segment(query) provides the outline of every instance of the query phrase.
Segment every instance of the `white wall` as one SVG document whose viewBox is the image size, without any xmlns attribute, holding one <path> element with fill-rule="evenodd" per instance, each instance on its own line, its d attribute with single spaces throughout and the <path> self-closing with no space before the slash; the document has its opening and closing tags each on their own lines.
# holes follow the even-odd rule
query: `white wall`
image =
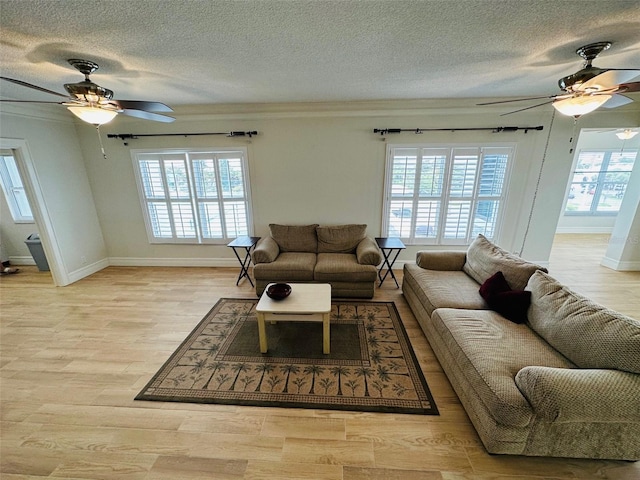
<svg viewBox="0 0 640 480">
<path fill-rule="evenodd" d="M 29 138 L 51 209 L 70 270 L 79 268 L 78 256 L 124 265 L 238 265 L 232 251 L 224 245 L 161 245 L 148 243 L 135 182 L 131 149 L 244 145 L 248 147 L 256 235 L 266 235 L 269 223 L 367 223 L 369 235 L 380 235 L 386 143 L 516 143 L 516 151 L 502 229 L 495 241 L 505 249 L 521 253 L 524 258 L 539 262 L 547 262 L 562 207 L 573 158 L 569 142 L 574 132 L 574 119 L 555 115 L 551 130 L 552 108 L 539 108 L 500 118 L 506 106 L 476 107 L 473 99 L 448 101 L 362 102 L 350 104 L 239 105 L 203 106 L 177 109 L 175 124 L 162 124 L 119 116 L 101 129 L 108 159 L 103 158 L 95 128 L 78 122 L 76 134 L 71 124 L 23 118 L 12 128 L 12 135 Z M 640 125 L 640 109 L 637 102 L 613 111 L 599 110 L 580 119 L 578 126 L 588 128 Z M 407 133 L 384 136 L 373 133 L 373 128 L 455 128 L 544 125 L 544 131 L 493 133 L 487 131 Z M 108 133 L 154 134 L 159 133 L 222 132 L 234 130 L 257 130 L 259 135 L 251 139 L 220 136 L 150 137 L 127 141 L 105 138 Z M 410 247 L 401 254 L 398 261 L 413 261 L 418 247 Z M 66 213 L 70 207 L 79 208 L 77 214 Z M 535 192 L 542 165 L 540 188 Z"/>
<path fill-rule="evenodd" d="M 62 285 L 72 282 L 107 265 L 106 249 L 86 173 L 85 166 L 74 122 L 63 109 L 25 106 L 16 107 L 4 103 L 0 113 L 1 137 L 3 142 L 23 143 L 29 161 L 31 180 L 23 178 L 38 227 L 49 264 L 54 263 L 58 269 L 52 272 L 55 283 Z M 30 185 L 31 181 L 41 202 L 33 198 L 34 192 Z"/>
</svg>

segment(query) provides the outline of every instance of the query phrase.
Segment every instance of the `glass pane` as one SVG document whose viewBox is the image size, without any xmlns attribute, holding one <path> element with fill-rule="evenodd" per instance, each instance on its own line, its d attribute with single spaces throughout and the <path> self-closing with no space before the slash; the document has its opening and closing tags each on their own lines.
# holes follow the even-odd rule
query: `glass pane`
<svg viewBox="0 0 640 480">
<path fill-rule="evenodd" d="M 242 162 L 240 158 L 221 158 L 218 162 L 220 173 L 220 181 L 223 198 L 242 198 L 245 196 L 244 187 L 244 183 L 242 166 Z"/>
<path fill-rule="evenodd" d="M 139 162 L 140 172 L 144 190 L 144 194 L 147 199 L 156 199 L 165 198 L 164 186 L 159 160 L 144 160 Z"/>
<path fill-rule="evenodd" d="M 416 215 L 416 225 L 414 233 L 415 238 L 434 238 L 437 236 L 438 228 L 438 221 L 440 213 L 440 201 L 420 201 L 418 203 Z"/>
<path fill-rule="evenodd" d="M 218 202 L 204 202 L 199 204 L 199 214 L 203 238 L 223 238 L 222 221 L 220 215 L 219 205 Z"/>
<path fill-rule="evenodd" d="M 227 231 L 227 235 L 229 238 L 241 235 L 248 235 L 247 218 L 247 214 L 246 207 L 244 202 L 226 202 L 223 204 L 225 221 Z"/>
<path fill-rule="evenodd" d="M 477 205 L 472 228 L 472 237 L 476 237 L 478 234 L 482 234 L 490 239 L 494 237 L 499 210 L 500 201 L 479 201 Z"/>
<path fill-rule="evenodd" d="M 624 171 L 631 172 L 633 168 L 637 155 L 637 151 L 628 151 L 626 152 L 612 152 L 611 155 L 610 160 L 608 164 L 607 171 Z"/>
<path fill-rule="evenodd" d="M 154 237 L 159 238 L 170 238 L 173 236 L 171 226 L 167 205 L 162 202 L 149 202 L 148 207 L 149 217 Z"/>
<path fill-rule="evenodd" d="M 215 161 L 212 159 L 205 159 L 201 160 L 194 160 L 193 163 L 194 176 L 196 191 L 197 198 L 217 198 L 217 190 L 215 166 Z"/>
<path fill-rule="evenodd" d="M 574 183 L 571 185 L 565 210 L 567 212 L 572 212 L 576 213 L 581 212 L 590 212 L 594 194 L 589 192 L 595 192 L 590 187 L 588 183 L 580 182 L 582 183 Z"/>
<path fill-rule="evenodd" d="M 581 151 L 579 155 L 577 164 L 576 168 L 576 172 L 599 172 L 601 169 L 603 161 L 605 156 L 605 152 L 599 151 Z"/>
<path fill-rule="evenodd" d="M 478 194 L 481 196 L 500 196 L 503 190 L 508 158 L 508 155 L 502 155 L 492 154 L 483 156 L 482 169 L 480 175 L 479 190 Z"/>
<path fill-rule="evenodd" d="M 471 206 L 471 202 L 467 201 L 451 201 L 448 206 L 446 215 L 444 233 L 444 238 L 453 239 L 466 239 L 470 218 Z"/>
<path fill-rule="evenodd" d="M 195 238 L 196 234 L 195 223 L 193 211 L 191 204 L 187 202 L 175 202 L 171 204 L 172 216 L 177 238 Z"/>
<path fill-rule="evenodd" d="M 21 217 L 25 219 L 33 218 L 33 216 L 24 188 L 13 188 L 13 195 Z"/>
<path fill-rule="evenodd" d="M 389 224 L 389 229 L 388 236 L 395 237 L 401 237 L 406 238 L 410 237 L 411 230 L 412 210 L 413 201 L 392 201 L 390 205 Z"/>
<path fill-rule="evenodd" d="M 414 153 L 411 157 L 407 155 L 403 156 L 396 154 L 393 159 L 392 172 L 391 195 L 394 197 L 404 197 L 413 196 L 415 188 L 415 184 L 417 163 L 417 157 L 415 156 L 415 149 L 411 149 Z"/>
<path fill-rule="evenodd" d="M 451 178 L 450 193 L 450 197 L 469 197 L 473 195 L 475 180 L 478 164 L 478 156 L 462 155 L 456 155 L 453 161 Z"/>
<path fill-rule="evenodd" d="M 421 168 L 419 190 L 419 196 L 441 196 L 443 187 L 446 156 L 423 156 Z"/>
<path fill-rule="evenodd" d="M 164 164 L 166 180 L 170 198 L 175 199 L 189 199 L 190 195 L 187 172 L 186 162 L 183 160 L 165 160 Z"/>
</svg>

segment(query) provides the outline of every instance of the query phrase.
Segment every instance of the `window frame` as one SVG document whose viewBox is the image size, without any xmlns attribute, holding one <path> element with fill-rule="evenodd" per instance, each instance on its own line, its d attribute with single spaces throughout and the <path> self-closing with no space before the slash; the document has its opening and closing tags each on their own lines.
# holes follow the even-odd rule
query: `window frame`
<svg viewBox="0 0 640 480">
<path fill-rule="evenodd" d="M 209 148 L 183 148 L 137 149 L 131 151 L 132 163 L 148 241 L 152 244 L 189 244 L 198 245 L 202 244 L 225 245 L 242 234 L 234 235 L 229 235 L 224 209 L 219 206 L 221 228 L 223 233 L 222 238 L 208 238 L 203 235 L 203 230 L 200 218 L 199 205 L 206 202 L 206 197 L 198 197 L 194 169 L 194 160 L 203 160 L 193 156 L 202 155 L 211 155 L 214 160 L 220 160 L 220 156 L 237 153 L 240 158 L 240 163 L 242 171 L 244 196 L 237 198 L 222 197 L 221 182 L 217 164 L 215 168 L 215 179 L 218 195 L 216 202 L 223 204 L 229 202 L 241 202 L 245 205 L 247 235 L 253 235 L 253 209 L 251 195 L 248 153 L 246 147 L 211 147 Z M 146 196 L 144 181 L 142 177 L 140 165 L 143 160 L 154 160 L 153 155 L 156 160 L 161 160 L 160 165 L 164 196 L 156 198 L 156 201 L 168 204 L 178 203 L 179 199 L 169 195 L 169 188 L 166 181 L 166 166 L 165 161 L 172 159 L 162 157 L 183 157 L 185 164 L 185 169 L 189 196 L 182 199 L 182 203 L 188 203 L 193 217 L 195 236 L 185 238 L 177 236 L 175 223 L 173 218 L 169 217 L 172 237 L 161 237 L 154 235 L 154 225 L 151 220 L 148 205 L 154 199 Z"/>
<path fill-rule="evenodd" d="M 33 213 L 21 175 L 20 168 L 16 157 L 17 153 L 14 149 L 0 149 L 0 185 L 2 189 L 10 211 L 14 223 L 19 224 L 31 224 L 35 223 Z M 16 184 L 10 173 L 5 159 L 7 157 L 12 158 L 18 177 L 14 179 L 19 182 L 19 185 Z M 20 206 L 20 203 L 16 197 L 16 192 L 20 192 L 23 196 L 30 215 L 24 215 Z"/>
<path fill-rule="evenodd" d="M 608 169 L 611 162 L 613 154 L 635 154 L 634 164 L 629 172 L 629 176 L 638 167 L 637 163 L 640 155 L 640 149 L 628 149 L 622 150 L 614 148 L 602 148 L 600 149 L 589 148 L 583 149 L 576 153 L 574 164 L 570 174 L 567 190 L 564 199 L 563 215 L 575 217 L 610 217 L 618 215 L 619 210 L 598 210 L 605 183 L 612 183 L 606 181 L 606 175 L 617 171 Z M 567 210 L 573 186 L 583 184 L 581 183 L 595 184 L 594 191 L 589 211 L 579 211 Z M 597 173 L 599 178 L 596 181 L 590 180 L 583 182 L 574 181 L 574 176 L 583 170 L 579 168 L 580 160 L 582 154 L 602 154 L 602 163 L 600 169 Z M 623 197 L 628 185 L 628 180 L 625 184 L 625 190 L 622 195 Z M 602 169 L 605 165 L 607 169 Z"/>
<path fill-rule="evenodd" d="M 387 144 L 385 164 L 384 193 L 382 215 L 382 236 L 394 236 L 389 234 L 391 220 L 392 202 L 401 200 L 396 196 L 392 196 L 392 181 L 394 152 L 399 149 L 414 149 L 418 152 L 429 150 L 440 150 L 446 153 L 441 191 L 439 196 L 420 195 L 419 187 L 420 183 L 420 172 L 416 171 L 414 189 L 410 196 L 401 198 L 412 203 L 411 222 L 410 227 L 411 235 L 398 237 L 407 245 L 469 245 L 477 235 L 474 232 L 474 220 L 480 201 L 498 200 L 498 210 L 494 217 L 493 235 L 486 237 L 493 239 L 499 236 L 502 226 L 506 206 L 508 202 L 508 195 L 511 173 L 516 156 L 516 143 L 508 143 L 468 144 L 464 143 L 448 144 Z M 451 187 L 453 170 L 452 166 L 456 150 L 460 151 L 475 149 L 478 154 L 478 160 L 473 185 L 473 194 L 469 197 L 464 196 L 458 197 L 452 195 Z M 491 149 L 506 151 L 507 157 L 500 195 L 487 196 L 481 195 L 479 189 L 485 157 L 492 154 Z M 469 221 L 465 238 L 453 238 L 445 236 L 446 219 L 450 202 L 458 200 L 470 201 Z M 436 233 L 434 237 L 426 237 L 416 236 L 416 228 L 417 218 L 416 207 L 419 201 L 429 200 L 429 197 L 440 202 Z"/>
</svg>

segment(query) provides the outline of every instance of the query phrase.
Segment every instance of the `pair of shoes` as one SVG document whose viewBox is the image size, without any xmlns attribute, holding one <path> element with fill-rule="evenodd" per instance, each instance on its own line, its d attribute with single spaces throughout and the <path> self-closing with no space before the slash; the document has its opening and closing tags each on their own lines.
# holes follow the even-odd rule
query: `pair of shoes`
<svg viewBox="0 0 640 480">
<path fill-rule="evenodd" d="M 19 271 L 19 269 L 17 268 L 7 267 L 1 270 L 0 269 L 0 274 L 2 275 L 6 275 L 18 273 Z"/>
</svg>

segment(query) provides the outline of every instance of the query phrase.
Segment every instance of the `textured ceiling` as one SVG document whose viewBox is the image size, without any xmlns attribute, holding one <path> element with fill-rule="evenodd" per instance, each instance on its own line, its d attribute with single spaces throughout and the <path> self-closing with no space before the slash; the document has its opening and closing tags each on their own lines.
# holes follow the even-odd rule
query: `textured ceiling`
<svg viewBox="0 0 640 480">
<path fill-rule="evenodd" d="M 201 104 L 345 101 L 407 99 L 502 97 L 558 94 L 557 79 L 580 69 L 582 60 L 574 53 L 577 47 L 599 41 L 612 41 L 614 45 L 593 63 L 599 67 L 640 68 L 640 5 L 638 1 L 598 0 L 479 0 L 457 1 L 351 0 L 337 1 L 313 0 L 206 0 L 98 0 L 0 0 L 0 63 L 2 75 L 64 93 L 63 84 L 82 80 L 82 76 L 65 62 L 69 58 L 89 59 L 101 65 L 91 80 L 115 91 L 115 99 L 158 100 L 173 106 Z M 7 99 L 56 100 L 49 95 L 0 81 L 0 97 Z"/>
</svg>

